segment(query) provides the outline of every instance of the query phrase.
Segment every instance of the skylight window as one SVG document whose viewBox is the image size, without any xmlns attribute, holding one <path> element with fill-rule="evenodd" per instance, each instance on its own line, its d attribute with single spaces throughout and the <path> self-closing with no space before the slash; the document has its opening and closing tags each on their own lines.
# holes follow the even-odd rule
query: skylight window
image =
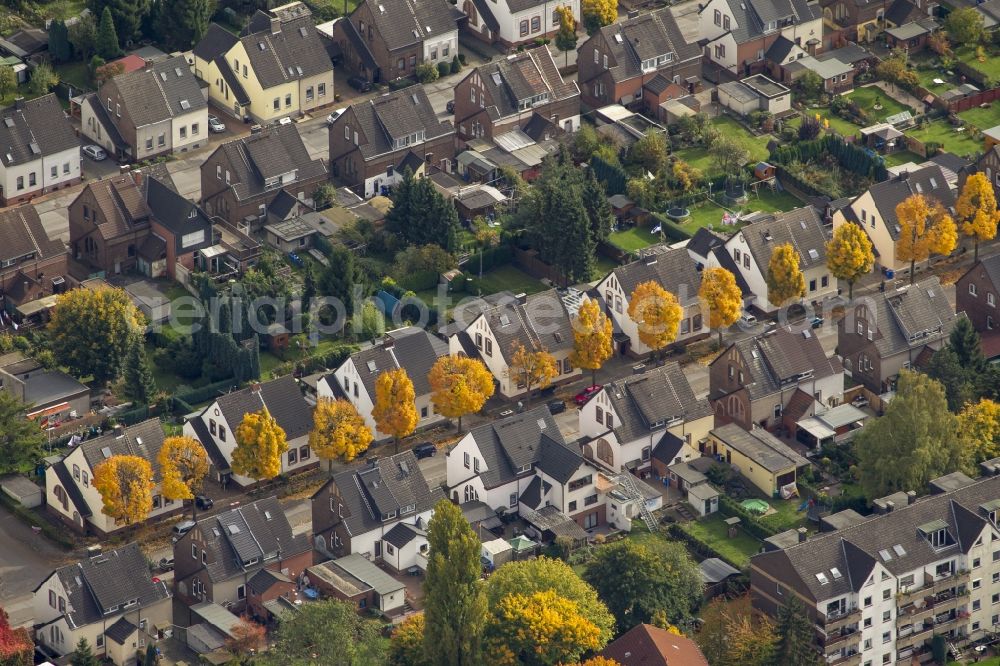
<svg viewBox="0 0 1000 666">
<path fill-rule="evenodd" d="M 112 453 L 110 447 L 104 447 L 100 450 L 102 454 L 105 459 L 112 457 Z"/>
<path fill-rule="evenodd" d="M 307 36 L 307 32 L 305 27 L 299 27 L 299 32 L 302 37 L 306 37 Z"/>
<path fill-rule="evenodd" d="M 883 549 L 878 552 L 883 561 L 886 562 L 891 561 L 893 558 L 888 549 Z"/>
<path fill-rule="evenodd" d="M 228 530 L 231 535 L 235 535 L 239 533 L 240 533 L 240 529 L 238 525 L 234 524 L 230 524 L 229 526 L 228 524 Z"/>
<path fill-rule="evenodd" d="M 903 557 L 907 554 L 905 549 L 901 544 L 897 544 L 892 547 L 897 557 Z"/>
<path fill-rule="evenodd" d="M 175 70 L 174 70 L 177 77 L 181 77 L 182 75 L 182 69 L 179 67 L 175 67 Z"/>
<path fill-rule="evenodd" d="M 5 126 L 9 128 L 14 127 L 15 123 L 12 117 L 5 117 L 4 120 Z"/>
<path fill-rule="evenodd" d="M 165 82 L 167 81 L 167 73 L 161 71 L 160 74 L 161 80 Z"/>
<path fill-rule="evenodd" d="M 834 580 L 838 580 L 842 578 L 843 577 L 841 573 L 838 568 L 834 567 L 835 568 L 831 568 L 830 572 Z"/>
<path fill-rule="evenodd" d="M 815 249 L 809 249 L 808 252 L 810 259 L 815 260 L 813 261 L 818 260 L 819 256 L 818 251 Z"/>
<path fill-rule="evenodd" d="M 936 179 L 932 177 L 929 180 L 930 184 L 932 188 L 936 189 L 937 187 Z"/>
<path fill-rule="evenodd" d="M 825 573 L 820 572 L 820 573 L 815 574 L 817 579 L 820 583 L 821 585 L 825 585 L 829 583 L 829 580 L 825 574 Z"/>
<path fill-rule="evenodd" d="M 192 107 L 187 99 L 182 99 L 184 100 L 180 100 L 180 106 L 182 110 L 188 110 Z"/>
<path fill-rule="evenodd" d="M 510 325 L 511 322 L 509 316 L 505 313 L 500 315 L 500 323 L 502 327 L 506 327 L 506 326 Z"/>
<path fill-rule="evenodd" d="M 922 185 L 918 182 L 919 183 L 915 183 L 915 188 L 917 192 L 918 193 L 922 193 Z"/>
<path fill-rule="evenodd" d="M 377 369 L 377 367 L 375 361 L 371 360 L 366 363 L 369 372 L 374 373 Z"/>
</svg>

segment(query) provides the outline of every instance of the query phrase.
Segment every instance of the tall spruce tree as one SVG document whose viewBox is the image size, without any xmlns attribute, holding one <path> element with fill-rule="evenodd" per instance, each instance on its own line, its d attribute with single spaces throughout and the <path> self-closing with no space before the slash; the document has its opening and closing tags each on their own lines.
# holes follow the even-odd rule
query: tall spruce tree
<svg viewBox="0 0 1000 666">
<path fill-rule="evenodd" d="M 409 245 L 420 245 L 435 244 L 451 251 L 455 248 L 459 223 L 457 211 L 452 203 L 438 192 L 430 180 L 424 178 L 416 179 L 411 170 L 407 169 L 404 173 L 403 181 L 397 185 L 393 193 L 393 206 L 386 217 L 386 226 L 388 230 L 401 236 Z"/>
<path fill-rule="evenodd" d="M 123 386 L 126 396 L 132 401 L 143 404 L 150 404 L 156 393 L 156 387 L 148 361 L 146 357 L 141 338 L 132 344 L 124 363 L 123 374 Z"/>
<path fill-rule="evenodd" d="M 582 193 L 582 202 L 589 219 L 591 238 L 595 244 L 606 241 L 610 233 L 614 218 L 612 210 L 603 185 L 597 179 L 592 170 L 588 170 Z"/>
<path fill-rule="evenodd" d="M 367 292 L 366 283 L 362 272 L 355 262 L 355 254 L 345 247 L 338 245 L 332 248 L 329 257 L 329 264 L 324 270 L 318 282 L 318 292 L 323 296 L 339 299 L 343 305 L 348 318 L 353 315 L 358 304 L 354 302 L 355 285 L 361 285 L 363 296 Z M 324 320 L 328 320 L 336 314 L 324 310 L 321 315 Z"/>
<path fill-rule="evenodd" d="M 153 23 L 157 34 L 162 41 L 178 49 L 185 50 L 196 44 L 204 36 L 217 5 L 216 0 L 173 0 L 173 2 L 157 2 Z"/>
<path fill-rule="evenodd" d="M 71 666 L 98 666 L 99 661 L 94 654 L 90 645 L 86 638 L 80 638 L 72 655 L 70 662 Z"/>
<path fill-rule="evenodd" d="M 787 594 L 786 603 L 778 609 L 777 624 L 778 641 L 774 657 L 774 666 L 819 666 L 820 662 L 818 653 L 812 648 L 813 636 L 813 631 L 804 606 L 794 594 Z"/>
<path fill-rule="evenodd" d="M 95 46 L 97 53 L 106 60 L 117 57 L 121 52 L 117 31 L 113 19 L 110 8 L 105 7 L 102 13 L 98 28 Z"/>
<path fill-rule="evenodd" d="M 60 20 L 53 20 L 50 24 L 48 32 L 49 36 L 49 52 L 54 62 L 65 62 L 71 59 L 72 53 L 72 47 L 69 40 L 69 32 L 64 22 Z"/>
<path fill-rule="evenodd" d="M 985 367 L 985 359 L 982 352 L 980 336 L 969 319 L 961 316 L 957 321 L 949 336 L 949 341 L 948 345 L 955 354 L 960 365 L 969 372 L 976 373 L 982 372 Z"/>
</svg>

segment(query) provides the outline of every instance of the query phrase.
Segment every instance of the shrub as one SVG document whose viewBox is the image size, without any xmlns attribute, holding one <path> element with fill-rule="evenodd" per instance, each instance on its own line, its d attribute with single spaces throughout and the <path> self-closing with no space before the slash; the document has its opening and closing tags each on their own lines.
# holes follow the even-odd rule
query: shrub
<svg viewBox="0 0 1000 666">
<path fill-rule="evenodd" d="M 437 65 L 437 71 L 439 77 L 445 77 L 451 73 L 451 67 L 450 63 L 441 61 Z"/>
<path fill-rule="evenodd" d="M 457 73 L 461 71 L 462 66 L 464 63 L 464 57 L 461 59 L 459 55 L 455 55 L 451 62 L 450 69 L 450 73 Z"/>
<path fill-rule="evenodd" d="M 417 66 L 415 72 L 417 79 L 420 83 L 425 84 L 435 81 L 438 77 L 438 69 L 429 63 L 422 63 Z"/>
</svg>

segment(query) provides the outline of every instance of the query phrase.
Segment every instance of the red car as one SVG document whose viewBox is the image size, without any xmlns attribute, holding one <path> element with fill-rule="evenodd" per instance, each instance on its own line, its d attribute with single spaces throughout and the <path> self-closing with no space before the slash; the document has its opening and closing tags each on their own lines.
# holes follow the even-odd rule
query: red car
<svg viewBox="0 0 1000 666">
<path fill-rule="evenodd" d="M 598 384 L 596 384 L 586 388 L 574 397 L 574 401 L 576 405 L 581 406 L 587 402 L 592 397 L 602 390 L 603 386 Z"/>
</svg>

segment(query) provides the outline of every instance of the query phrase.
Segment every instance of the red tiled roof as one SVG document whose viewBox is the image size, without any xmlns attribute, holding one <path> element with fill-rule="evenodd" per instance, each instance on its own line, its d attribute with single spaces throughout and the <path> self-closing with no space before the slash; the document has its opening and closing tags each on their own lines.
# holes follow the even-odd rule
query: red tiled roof
<svg viewBox="0 0 1000 666">
<path fill-rule="evenodd" d="M 108 64 L 121 63 L 124 68 L 123 73 L 127 73 L 139 70 L 144 68 L 146 64 L 144 59 L 134 54 L 131 54 L 118 59 Z"/>
<path fill-rule="evenodd" d="M 602 656 L 615 660 L 623 666 L 709 666 L 708 662 L 697 645 L 691 640 L 648 624 L 641 624 L 633 628 L 609 645 L 601 652 Z"/>
</svg>

